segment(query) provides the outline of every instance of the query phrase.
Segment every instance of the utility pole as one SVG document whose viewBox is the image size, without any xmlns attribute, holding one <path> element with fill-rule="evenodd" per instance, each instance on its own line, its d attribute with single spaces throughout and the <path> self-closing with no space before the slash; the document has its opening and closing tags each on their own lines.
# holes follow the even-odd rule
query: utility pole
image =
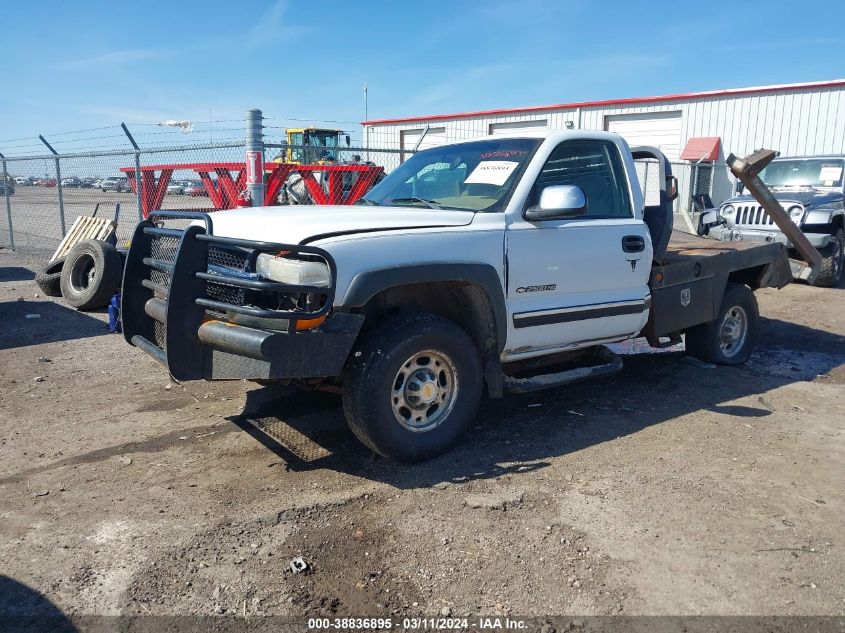
<svg viewBox="0 0 845 633">
<path fill-rule="evenodd" d="M 248 191 L 250 196 L 251 206 L 264 206 L 264 195 L 265 191 L 264 178 L 264 154 L 263 131 L 263 118 L 262 111 L 258 109 L 251 109 L 246 111 L 246 133 L 245 164 L 247 176 L 246 182 Z"/>
</svg>

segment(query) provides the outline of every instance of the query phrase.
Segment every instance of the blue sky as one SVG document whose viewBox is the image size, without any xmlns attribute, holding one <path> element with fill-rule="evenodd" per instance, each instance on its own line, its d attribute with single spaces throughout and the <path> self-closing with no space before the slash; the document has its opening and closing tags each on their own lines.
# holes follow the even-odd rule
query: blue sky
<svg viewBox="0 0 845 633">
<path fill-rule="evenodd" d="M 260 107 L 268 117 L 358 122 L 364 118 L 362 85 L 369 84 L 369 118 L 401 116 L 839 78 L 845 77 L 844 1 L 694 2 L 505 1 L 417 0 L 407 2 L 351 1 L 268 1 L 72 2 L 11 0 L 4 2 L 0 50 L 5 71 L 0 93 L 0 152 L 13 154 L 14 139 L 108 125 L 153 123 L 165 119 L 216 120 L 218 128 L 237 127 L 246 107 Z"/>
</svg>

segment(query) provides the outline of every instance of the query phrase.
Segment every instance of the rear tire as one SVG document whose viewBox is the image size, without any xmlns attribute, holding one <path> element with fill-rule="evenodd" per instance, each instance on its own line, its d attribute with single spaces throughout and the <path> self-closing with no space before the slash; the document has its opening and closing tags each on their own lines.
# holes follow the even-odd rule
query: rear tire
<svg viewBox="0 0 845 633">
<path fill-rule="evenodd" d="M 61 273 L 61 288 L 62 294 L 67 303 L 80 310 L 92 310 L 105 307 L 120 286 L 122 275 L 122 258 L 114 247 L 108 243 L 96 240 L 85 240 L 73 247 L 67 257 Z"/>
<path fill-rule="evenodd" d="M 35 275 L 35 281 L 39 288 L 45 296 L 58 297 L 62 296 L 61 287 L 61 273 L 66 258 L 62 257 L 50 263 Z"/>
<path fill-rule="evenodd" d="M 833 235 L 833 241 L 829 246 L 822 250 L 822 261 L 819 273 L 811 285 L 819 287 L 837 287 L 843 275 L 843 265 L 845 262 L 845 233 L 840 227 Z"/>
<path fill-rule="evenodd" d="M 456 444 L 477 414 L 482 390 L 482 372 L 479 352 L 468 334 L 453 322 L 434 315 L 422 313 L 389 318 L 367 333 L 352 353 L 343 374 L 343 403 L 345 416 L 352 431 L 366 446 L 383 456 L 402 462 L 418 462 L 441 454 Z"/>
<path fill-rule="evenodd" d="M 759 320 L 759 311 L 755 296 L 749 287 L 742 284 L 729 282 L 727 286 L 719 312 L 715 320 L 688 330 L 685 339 L 687 353 L 703 361 L 725 365 L 740 365 L 747 361 L 756 343 Z"/>
</svg>

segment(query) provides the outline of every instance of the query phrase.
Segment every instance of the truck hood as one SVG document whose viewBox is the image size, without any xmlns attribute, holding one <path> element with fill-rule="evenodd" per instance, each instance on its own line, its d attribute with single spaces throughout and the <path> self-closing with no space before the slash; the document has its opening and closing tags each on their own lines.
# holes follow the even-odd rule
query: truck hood
<svg viewBox="0 0 845 633">
<path fill-rule="evenodd" d="M 211 214 L 214 235 L 253 240 L 277 242 L 291 244 L 305 243 L 337 235 L 390 230 L 462 226 L 471 224 L 475 212 L 418 208 L 414 207 L 334 206 L 303 205 L 297 206 L 256 207 L 221 211 Z"/>
<path fill-rule="evenodd" d="M 842 192 L 835 191 L 791 191 L 781 190 L 774 192 L 775 198 L 781 201 L 795 202 L 799 203 L 806 208 L 815 207 L 843 200 Z M 721 204 L 737 204 L 750 203 L 757 204 L 756 199 L 749 195 L 741 195 L 726 200 Z"/>
</svg>

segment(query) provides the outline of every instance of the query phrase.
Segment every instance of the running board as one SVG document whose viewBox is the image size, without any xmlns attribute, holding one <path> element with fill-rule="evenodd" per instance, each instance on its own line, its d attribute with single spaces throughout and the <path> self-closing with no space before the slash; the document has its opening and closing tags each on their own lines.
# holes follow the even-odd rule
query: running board
<svg viewBox="0 0 845 633">
<path fill-rule="evenodd" d="M 610 375 L 619 372 L 623 366 L 622 358 L 603 345 L 566 355 L 556 355 L 549 360 L 553 363 L 541 368 L 548 370 L 543 373 L 532 373 L 532 369 L 536 371 L 542 367 L 536 366 L 545 359 L 532 359 L 535 363 L 523 363 L 523 367 L 513 366 L 504 368 L 505 373 L 508 369 L 518 369 L 511 374 L 503 374 L 504 389 L 511 393 L 526 393 L 602 376 Z"/>
</svg>

